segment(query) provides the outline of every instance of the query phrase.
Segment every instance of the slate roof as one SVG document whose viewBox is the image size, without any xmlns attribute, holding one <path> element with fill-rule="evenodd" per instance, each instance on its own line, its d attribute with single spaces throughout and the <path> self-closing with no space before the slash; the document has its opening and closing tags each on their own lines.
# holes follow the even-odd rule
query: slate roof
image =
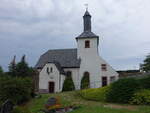
<svg viewBox="0 0 150 113">
<path fill-rule="evenodd" d="M 76 39 L 87 38 L 98 38 L 100 36 L 95 35 L 93 32 L 89 31 L 85 31 L 82 33 L 77 37 L 76 38 Z"/>
<path fill-rule="evenodd" d="M 77 49 L 58 49 L 54 50 L 50 50 L 45 53 L 44 54 L 40 56 L 40 58 L 37 63 L 35 67 L 36 68 L 43 68 L 45 64 L 50 63 L 56 63 L 60 66 L 58 67 L 67 68 L 79 68 L 80 66 L 80 61 L 81 60 L 77 59 Z"/>
</svg>

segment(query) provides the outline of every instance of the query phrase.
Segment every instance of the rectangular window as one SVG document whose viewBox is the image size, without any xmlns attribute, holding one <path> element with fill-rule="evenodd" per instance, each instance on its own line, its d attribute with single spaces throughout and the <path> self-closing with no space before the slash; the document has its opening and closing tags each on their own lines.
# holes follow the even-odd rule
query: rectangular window
<svg viewBox="0 0 150 113">
<path fill-rule="evenodd" d="M 85 48 L 90 48 L 90 42 L 91 41 L 87 40 L 85 42 Z"/>
<path fill-rule="evenodd" d="M 101 67 L 102 72 L 103 71 L 107 71 L 107 65 L 106 64 L 102 64 Z"/>
</svg>

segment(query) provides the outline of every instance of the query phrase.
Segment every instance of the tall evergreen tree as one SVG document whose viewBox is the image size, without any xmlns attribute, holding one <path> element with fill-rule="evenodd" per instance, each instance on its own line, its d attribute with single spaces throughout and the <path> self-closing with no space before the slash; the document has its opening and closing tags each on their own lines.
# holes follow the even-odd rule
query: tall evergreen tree
<svg viewBox="0 0 150 113">
<path fill-rule="evenodd" d="M 147 55 L 145 59 L 143 64 L 141 65 L 141 69 L 146 72 L 150 72 L 150 54 L 148 55 Z"/>
<path fill-rule="evenodd" d="M 15 55 L 9 66 L 9 75 L 14 76 L 16 76 L 16 57 Z"/>
<path fill-rule="evenodd" d="M 30 76 L 30 67 L 29 69 L 28 65 L 25 60 L 25 55 L 23 55 L 20 62 L 16 65 L 16 70 L 17 76 L 21 77 L 25 77 Z"/>
<path fill-rule="evenodd" d="M 73 82 L 72 77 L 70 72 L 67 72 L 67 75 L 63 85 L 63 89 L 61 90 L 66 91 L 70 91 L 75 90 L 75 87 Z"/>
</svg>

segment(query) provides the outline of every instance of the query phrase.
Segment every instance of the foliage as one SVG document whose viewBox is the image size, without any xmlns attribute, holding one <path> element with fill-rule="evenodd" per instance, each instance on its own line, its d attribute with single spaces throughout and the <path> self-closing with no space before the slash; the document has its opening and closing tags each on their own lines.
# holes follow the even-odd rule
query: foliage
<svg viewBox="0 0 150 113">
<path fill-rule="evenodd" d="M 144 89 L 150 89 L 150 76 L 145 77 L 141 78 L 138 80 L 141 88 Z"/>
<path fill-rule="evenodd" d="M 32 88 L 32 83 L 30 78 L 19 78 L 7 76 L 3 77 L 5 76 L 1 77 L 0 78 L 0 101 L 4 102 L 4 101 L 8 99 L 12 100 L 15 104 L 20 104 L 28 100 L 29 98 L 30 100 Z"/>
<path fill-rule="evenodd" d="M 89 88 L 89 83 L 90 81 L 89 76 L 84 75 L 81 81 L 81 89 L 85 89 Z"/>
<path fill-rule="evenodd" d="M 149 104 L 150 106 L 150 90 L 148 90 L 144 89 L 144 90 L 137 91 L 132 98 L 130 102 L 132 104 L 139 104 L 137 105 L 141 104 L 145 105 Z"/>
<path fill-rule="evenodd" d="M 0 67 L 0 76 L 3 75 L 3 70 L 1 66 Z"/>
<path fill-rule="evenodd" d="M 21 60 L 16 66 L 16 71 L 17 73 L 15 74 L 19 77 L 24 77 L 31 76 L 30 73 L 30 67 L 29 69 L 28 65 L 25 60 L 25 56 L 23 56 Z"/>
<path fill-rule="evenodd" d="M 148 55 L 147 55 L 145 59 L 143 64 L 141 64 L 141 69 L 146 72 L 149 72 L 150 70 L 150 54 Z"/>
<path fill-rule="evenodd" d="M 21 107 L 17 106 L 13 109 L 12 113 L 32 113 L 25 107 Z"/>
<path fill-rule="evenodd" d="M 90 100 L 98 101 L 105 102 L 106 100 L 106 96 L 109 90 L 110 86 L 104 86 L 106 87 L 96 88 L 83 90 L 79 91 L 80 96 L 85 99 Z"/>
<path fill-rule="evenodd" d="M 129 101 L 132 97 L 134 93 L 138 90 L 139 90 L 139 85 L 137 80 L 133 78 L 123 78 L 125 79 L 121 79 L 111 84 L 110 89 L 108 92 L 107 97 L 106 97 L 108 102 L 112 102 L 123 103 L 128 103 Z"/>
<path fill-rule="evenodd" d="M 10 64 L 9 65 L 8 70 L 9 68 L 9 75 L 14 76 L 16 76 L 17 72 L 16 71 L 16 63 L 15 59 L 16 61 L 16 56 L 14 56 L 14 57 Z"/>
<path fill-rule="evenodd" d="M 74 83 L 73 82 L 71 74 L 70 76 L 66 76 L 66 78 L 63 85 L 63 91 L 71 91 L 75 89 Z"/>
</svg>

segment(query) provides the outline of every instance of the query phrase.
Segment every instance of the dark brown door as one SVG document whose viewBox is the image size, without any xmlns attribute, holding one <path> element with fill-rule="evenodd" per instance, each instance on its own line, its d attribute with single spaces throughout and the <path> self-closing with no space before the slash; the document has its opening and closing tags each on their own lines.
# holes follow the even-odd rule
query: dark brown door
<svg viewBox="0 0 150 113">
<path fill-rule="evenodd" d="M 102 86 L 107 86 L 107 77 L 102 77 Z"/>
<path fill-rule="evenodd" d="M 54 82 L 49 82 L 49 93 L 54 93 L 54 89 L 55 85 Z"/>
</svg>

